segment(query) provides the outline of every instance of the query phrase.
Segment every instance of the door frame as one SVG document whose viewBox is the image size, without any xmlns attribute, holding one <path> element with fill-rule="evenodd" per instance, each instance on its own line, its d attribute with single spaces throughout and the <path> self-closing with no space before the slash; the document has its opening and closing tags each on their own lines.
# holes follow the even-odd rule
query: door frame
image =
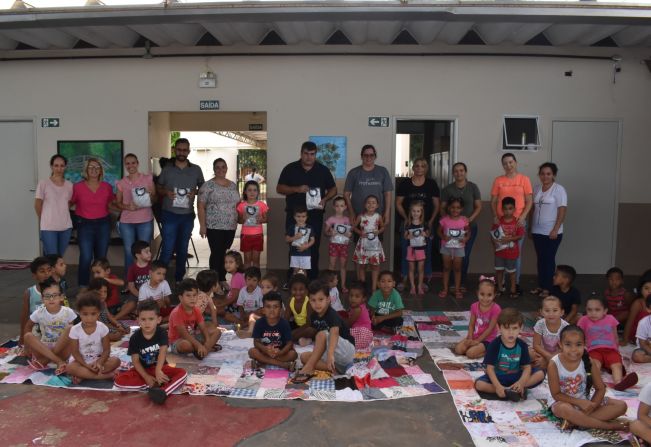
<svg viewBox="0 0 651 447">
<path fill-rule="evenodd" d="M 39 178 L 38 159 L 38 140 L 37 138 L 38 134 L 37 129 L 38 117 L 33 115 L 7 116 L 0 115 L 0 123 L 21 122 L 28 122 L 32 124 L 32 130 L 33 146 L 31 150 L 34 162 L 32 168 L 32 176 L 33 182 L 30 191 L 33 195 L 35 193 Z M 39 229 L 41 224 L 37 222 L 37 231 L 35 235 L 37 242 L 37 252 L 36 256 L 40 255 L 42 250 L 41 246 Z M 33 218 L 37 218 L 34 214 Z"/>
<path fill-rule="evenodd" d="M 623 132 L 623 119 L 616 117 L 611 118 L 551 118 L 550 132 L 551 136 L 550 140 L 550 161 L 553 162 L 554 146 L 553 148 L 554 128 L 554 123 L 558 122 L 563 123 L 573 122 L 584 123 L 617 123 L 618 133 L 617 137 L 615 181 L 615 197 L 614 210 L 612 218 L 613 232 L 613 236 L 611 240 L 611 255 L 610 264 L 615 265 L 617 250 L 618 228 L 618 220 L 620 197 L 621 166 L 622 156 Z"/>
<path fill-rule="evenodd" d="M 395 169 L 396 139 L 397 121 L 448 121 L 453 123 L 453 128 L 451 133 L 450 160 L 451 165 L 457 162 L 458 149 L 457 151 L 458 143 L 459 115 L 392 115 L 390 120 L 391 126 L 391 150 L 390 171 L 394 189 L 393 200 L 391 205 L 394 217 L 395 215 L 395 202 L 396 196 Z M 389 254 L 388 258 L 389 264 L 392 270 L 394 261 L 394 246 L 395 242 L 393 239 L 395 232 L 395 223 L 396 219 L 392 218 L 389 230 L 390 234 L 389 247 Z M 440 190 L 447 185 L 438 185 Z M 449 172 L 448 183 L 451 175 L 451 169 Z"/>
</svg>

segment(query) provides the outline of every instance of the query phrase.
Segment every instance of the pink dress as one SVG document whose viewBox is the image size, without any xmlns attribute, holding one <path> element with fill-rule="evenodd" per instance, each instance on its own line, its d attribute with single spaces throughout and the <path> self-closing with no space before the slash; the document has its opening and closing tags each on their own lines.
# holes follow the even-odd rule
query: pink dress
<svg viewBox="0 0 651 447">
<path fill-rule="evenodd" d="M 371 346 L 373 339 L 373 333 L 371 327 L 371 321 L 369 313 L 365 303 L 361 303 L 360 306 L 360 314 L 357 320 L 353 324 L 350 330 L 351 335 L 354 337 L 356 350 L 367 350 Z"/>
<path fill-rule="evenodd" d="M 479 302 L 476 302 L 471 305 L 470 311 L 471 315 L 475 317 L 474 332 L 473 330 L 472 339 L 474 340 L 478 338 L 487 330 L 490 325 L 491 320 L 497 319 L 501 311 L 501 307 L 497 303 L 493 303 L 487 312 L 483 312 L 481 311 Z M 488 343 L 494 340 L 498 333 L 498 328 L 496 324 L 493 330 L 483 341 Z"/>
</svg>

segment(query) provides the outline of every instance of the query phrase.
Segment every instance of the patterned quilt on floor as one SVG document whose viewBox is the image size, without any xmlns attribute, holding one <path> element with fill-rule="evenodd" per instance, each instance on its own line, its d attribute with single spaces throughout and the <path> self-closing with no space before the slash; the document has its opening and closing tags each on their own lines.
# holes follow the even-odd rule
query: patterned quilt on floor
<svg viewBox="0 0 651 447">
<path fill-rule="evenodd" d="M 608 430 L 560 430 L 560 421 L 552 414 L 546 404 L 551 395 L 546 381 L 534 389 L 530 389 L 527 400 L 518 403 L 482 399 L 474 389 L 474 380 L 485 373 L 482 363 L 457 356 L 449 349 L 467 335 L 469 312 L 413 312 L 412 315 L 422 340 L 435 363 L 443 373 L 460 418 L 477 446 L 525 446 L 529 447 L 564 446 L 579 446 L 593 442 L 621 443 L 630 435 Z M 642 386 L 651 381 L 651 364 L 631 364 L 630 355 L 634 347 L 630 345 L 621 349 L 626 370 L 637 372 L 641 381 L 634 387 L 624 392 L 619 392 L 609 388 L 606 395 L 626 401 L 628 408 L 625 419 L 636 420 L 638 404 L 637 397 Z M 531 346 L 533 332 L 532 328 L 536 320 L 535 314 L 529 312 L 525 317 L 525 325 L 521 334 L 523 339 Z M 603 374 L 604 382 L 611 384 L 613 379 L 607 374 Z"/>
<path fill-rule="evenodd" d="M 191 356 L 168 355 L 168 362 L 188 371 L 187 383 L 177 392 L 195 395 L 212 395 L 254 399 L 297 399 L 327 401 L 370 401 L 412 397 L 447 392 L 435 382 L 432 377 L 413 362 L 423 354 L 423 344 L 418 338 L 413 322 L 408 316 L 400 333 L 393 336 L 377 334 L 374 338 L 371 350 L 357 352 L 354 363 L 345 376 L 337 377 L 321 371 L 306 384 L 292 384 L 288 371 L 272 367 L 256 371 L 252 370 L 247 351 L 254 345 L 251 338 L 239 339 L 232 330 L 225 332 L 219 342 L 223 348 L 220 352 L 210 353 L 202 362 Z M 36 385 L 114 391 L 120 391 L 109 381 L 85 381 L 75 386 L 67 375 L 55 376 L 53 369 L 36 372 L 27 366 L 26 357 L 18 356 L 18 349 L 15 342 L 10 342 L 0 347 L 0 383 L 31 383 Z M 112 355 L 122 359 L 122 369 L 128 369 L 131 365 L 127 354 L 128 336 L 112 345 Z M 300 352 L 312 350 L 310 346 L 296 349 Z"/>
</svg>

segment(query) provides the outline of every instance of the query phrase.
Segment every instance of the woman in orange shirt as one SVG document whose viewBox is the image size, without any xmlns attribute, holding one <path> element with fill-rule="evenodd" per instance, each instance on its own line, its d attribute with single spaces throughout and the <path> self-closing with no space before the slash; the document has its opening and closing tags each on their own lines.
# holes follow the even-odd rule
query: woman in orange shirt
<svg viewBox="0 0 651 447">
<path fill-rule="evenodd" d="M 501 158 L 502 166 L 504 170 L 504 175 L 495 178 L 491 190 L 491 206 L 493 213 L 495 223 L 499 223 L 499 219 L 502 215 L 501 206 L 502 199 L 506 197 L 513 197 L 516 201 L 514 216 L 518 219 L 518 224 L 526 229 L 527 221 L 527 217 L 532 207 L 533 201 L 533 189 L 530 180 L 526 175 L 518 173 L 517 168 L 517 161 L 514 153 L 505 153 Z M 517 261 L 516 266 L 516 278 L 518 295 L 522 293 L 519 284 L 521 266 L 522 248 L 524 237 L 518 241 L 520 252 L 520 256 Z"/>
</svg>

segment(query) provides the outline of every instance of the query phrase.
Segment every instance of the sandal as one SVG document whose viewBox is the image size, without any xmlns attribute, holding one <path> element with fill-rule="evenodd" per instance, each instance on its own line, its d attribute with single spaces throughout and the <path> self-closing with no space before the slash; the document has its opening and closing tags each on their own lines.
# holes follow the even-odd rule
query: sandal
<svg viewBox="0 0 651 447">
<path fill-rule="evenodd" d="M 300 372 L 296 373 L 292 379 L 293 384 L 303 384 L 308 382 L 314 376 L 313 372 L 312 374 L 303 373 Z"/>
<path fill-rule="evenodd" d="M 460 291 L 457 291 L 455 294 L 455 298 L 458 299 L 462 299 L 464 298 L 464 294 Z"/>
<path fill-rule="evenodd" d="M 575 426 L 572 423 L 565 419 L 563 419 L 560 426 L 560 430 L 563 431 L 568 431 L 573 430 Z"/>
<path fill-rule="evenodd" d="M 54 373 L 56 377 L 57 376 L 64 374 L 66 372 L 67 364 L 63 363 L 56 368 Z"/>
<path fill-rule="evenodd" d="M 48 367 L 43 365 L 43 364 L 38 361 L 35 356 L 33 356 L 29 359 L 26 361 L 30 368 L 34 369 L 36 371 L 42 371 L 48 369 Z"/>
<path fill-rule="evenodd" d="M 442 290 L 438 293 L 438 297 L 442 299 L 447 297 L 448 296 L 448 292 L 446 290 Z"/>
<path fill-rule="evenodd" d="M 219 344 L 218 343 L 214 345 L 212 351 L 215 352 L 219 352 L 224 348 Z"/>
</svg>

